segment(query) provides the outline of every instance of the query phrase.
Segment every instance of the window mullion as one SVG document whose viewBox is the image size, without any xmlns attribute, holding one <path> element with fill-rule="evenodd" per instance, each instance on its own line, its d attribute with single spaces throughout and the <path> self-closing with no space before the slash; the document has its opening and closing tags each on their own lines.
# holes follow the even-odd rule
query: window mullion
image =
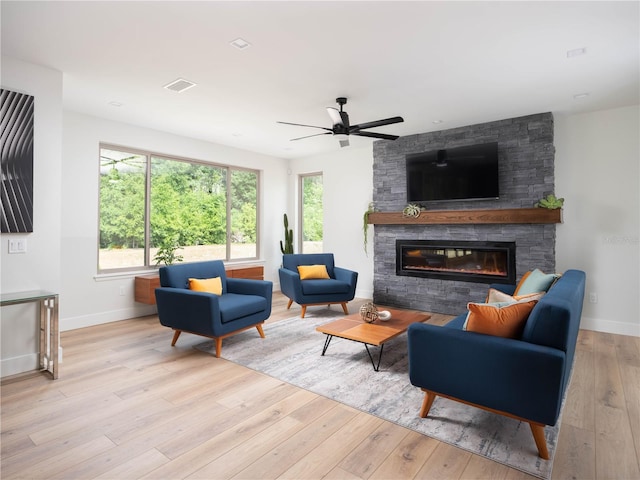
<svg viewBox="0 0 640 480">
<path fill-rule="evenodd" d="M 231 169 L 226 167 L 226 259 L 228 262 L 231 258 L 231 217 L 231 189 L 232 191 L 231 182 Z"/>
<path fill-rule="evenodd" d="M 145 220 L 144 225 L 145 247 L 145 266 L 150 266 L 151 264 L 150 252 L 151 238 L 151 229 L 150 225 L 151 213 L 151 155 L 146 154 L 146 165 L 145 198 Z"/>
</svg>

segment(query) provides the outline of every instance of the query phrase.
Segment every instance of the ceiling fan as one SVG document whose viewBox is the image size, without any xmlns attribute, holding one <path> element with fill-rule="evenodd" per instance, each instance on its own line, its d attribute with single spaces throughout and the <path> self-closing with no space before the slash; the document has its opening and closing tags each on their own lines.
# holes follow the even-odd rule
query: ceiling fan
<svg viewBox="0 0 640 480">
<path fill-rule="evenodd" d="M 380 133 L 363 131 L 366 129 L 398 123 L 403 122 L 403 118 L 399 116 L 389 118 L 375 121 L 362 123 L 355 125 L 350 125 L 348 113 L 343 111 L 343 107 L 347 102 L 347 97 L 337 97 L 336 102 L 341 106 L 339 110 L 333 107 L 327 107 L 327 111 L 333 123 L 333 127 L 331 128 L 279 121 L 278 123 L 290 125 L 323 129 L 326 132 L 291 139 L 291 141 L 295 141 L 316 136 L 331 134 L 338 137 L 341 148 L 349 145 L 348 135 L 355 135 L 380 139 L 391 140 L 396 140 L 399 136 Z"/>
</svg>

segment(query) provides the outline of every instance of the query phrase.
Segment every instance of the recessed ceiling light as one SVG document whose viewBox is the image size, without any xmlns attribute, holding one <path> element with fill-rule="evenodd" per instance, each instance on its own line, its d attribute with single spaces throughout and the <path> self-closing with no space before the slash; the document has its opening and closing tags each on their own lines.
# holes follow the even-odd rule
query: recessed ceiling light
<svg viewBox="0 0 640 480">
<path fill-rule="evenodd" d="M 576 49 L 568 50 L 566 53 L 567 58 L 569 58 L 584 55 L 588 52 L 587 51 L 586 47 L 582 47 Z"/>
<path fill-rule="evenodd" d="M 588 92 L 583 93 L 577 94 L 573 96 L 574 100 L 578 100 L 586 98 L 590 95 Z"/>
<path fill-rule="evenodd" d="M 108 103 L 110 106 L 117 107 L 121 107 L 124 105 L 120 102 L 115 101 L 111 101 Z"/>
<path fill-rule="evenodd" d="M 443 123 L 443 120 L 433 120 L 432 123 L 435 124 L 439 124 Z"/>
<path fill-rule="evenodd" d="M 251 46 L 251 44 L 245 40 L 240 37 L 230 42 L 231 45 L 240 50 L 243 50 Z"/>
<path fill-rule="evenodd" d="M 182 78 L 179 78 L 175 80 L 164 86 L 165 89 L 173 91 L 179 93 L 181 93 L 197 85 L 196 84 Z"/>
</svg>

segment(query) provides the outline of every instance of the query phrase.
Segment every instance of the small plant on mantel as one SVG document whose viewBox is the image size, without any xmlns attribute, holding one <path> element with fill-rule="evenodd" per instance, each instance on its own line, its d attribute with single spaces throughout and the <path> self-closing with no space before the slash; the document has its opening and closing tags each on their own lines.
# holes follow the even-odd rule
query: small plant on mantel
<svg viewBox="0 0 640 480">
<path fill-rule="evenodd" d="M 366 255 L 368 256 L 367 248 L 368 240 L 368 229 L 369 221 L 368 223 L 369 214 L 375 212 L 374 203 L 370 201 L 368 208 L 364 213 L 363 218 L 363 223 L 364 245 L 364 250 Z"/>
<path fill-rule="evenodd" d="M 417 218 L 419 217 L 422 210 L 422 209 L 419 205 L 411 203 L 404 207 L 403 212 L 402 212 L 404 217 L 412 217 Z"/>
<path fill-rule="evenodd" d="M 554 194 L 550 194 L 538 201 L 534 206 L 539 208 L 543 208 L 553 210 L 562 208 L 564 202 L 564 198 L 557 198 Z"/>
</svg>

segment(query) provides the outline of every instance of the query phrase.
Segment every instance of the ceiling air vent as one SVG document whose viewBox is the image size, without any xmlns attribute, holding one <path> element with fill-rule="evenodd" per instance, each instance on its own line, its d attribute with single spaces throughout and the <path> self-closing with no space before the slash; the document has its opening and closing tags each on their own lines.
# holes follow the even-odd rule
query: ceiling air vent
<svg viewBox="0 0 640 480">
<path fill-rule="evenodd" d="M 197 85 L 196 84 L 187 80 L 179 78 L 174 81 L 164 86 L 164 88 L 172 91 L 180 93 L 193 87 Z"/>
</svg>

